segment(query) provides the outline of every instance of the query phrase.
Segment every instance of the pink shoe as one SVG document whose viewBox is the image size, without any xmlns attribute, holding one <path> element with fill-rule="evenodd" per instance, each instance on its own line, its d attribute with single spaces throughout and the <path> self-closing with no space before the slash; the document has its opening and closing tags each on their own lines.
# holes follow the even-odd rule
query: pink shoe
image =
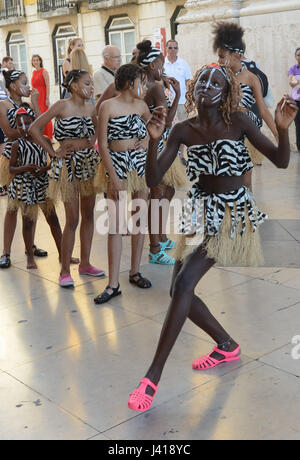
<svg viewBox="0 0 300 460">
<path fill-rule="evenodd" d="M 74 282 L 71 276 L 69 275 L 67 275 L 63 277 L 61 275 L 59 278 L 59 283 L 61 287 L 74 287 Z"/>
<path fill-rule="evenodd" d="M 232 352 L 228 352 L 221 350 L 216 347 L 213 348 L 213 351 L 209 354 L 203 357 L 197 359 L 193 362 L 192 366 L 194 370 L 205 370 L 216 367 L 216 366 L 225 362 L 229 362 L 233 361 L 238 360 L 241 358 L 240 351 L 240 347 L 238 344 L 238 347 Z M 226 357 L 222 360 L 219 360 L 219 361 L 211 357 L 211 353 L 216 352 Z"/>
<path fill-rule="evenodd" d="M 83 270 L 79 265 L 79 274 L 82 275 L 87 275 L 95 277 L 100 277 L 105 276 L 105 272 L 102 270 L 92 266 L 89 267 L 88 270 Z"/>
<path fill-rule="evenodd" d="M 148 378 L 144 378 L 140 380 L 141 384 L 138 389 L 135 389 L 129 398 L 128 403 L 128 407 L 133 410 L 140 412 L 143 412 L 150 409 L 155 395 L 157 391 L 158 387 L 152 382 Z M 146 394 L 146 389 L 148 385 L 153 388 L 154 392 L 153 396 Z"/>
</svg>

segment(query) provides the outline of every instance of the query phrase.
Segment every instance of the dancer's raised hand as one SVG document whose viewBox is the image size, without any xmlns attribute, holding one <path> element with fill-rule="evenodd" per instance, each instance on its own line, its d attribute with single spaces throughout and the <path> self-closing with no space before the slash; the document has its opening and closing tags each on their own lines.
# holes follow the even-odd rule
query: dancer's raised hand
<svg viewBox="0 0 300 460">
<path fill-rule="evenodd" d="M 147 128 L 150 136 L 152 140 L 157 140 L 161 138 L 164 132 L 166 124 L 166 120 L 167 112 L 166 108 L 162 106 L 155 108 L 150 119 L 147 124 Z"/>
<path fill-rule="evenodd" d="M 297 115 L 298 109 L 296 102 L 292 98 L 287 95 L 285 95 L 278 104 L 275 113 L 275 119 L 276 125 L 278 130 L 287 130 Z"/>
</svg>

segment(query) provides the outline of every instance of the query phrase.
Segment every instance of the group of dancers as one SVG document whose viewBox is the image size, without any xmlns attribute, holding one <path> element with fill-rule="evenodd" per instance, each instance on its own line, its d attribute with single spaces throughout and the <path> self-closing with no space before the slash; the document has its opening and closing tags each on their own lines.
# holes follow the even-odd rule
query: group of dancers
<svg viewBox="0 0 300 460">
<path fill-rule="evenodd" d="M 188 317 L 217 343 L 211 353 L 194 361 L 192 367 L 196 370 L 208 369 L 222 363 L 241 359 L 240 346 L 219 323 L 194 291 L 198 282 L 213 265 L 260 265 L 263 259 L 257 227 L 268 217 L 257 208 L 251 189 L 251 173 L 253 166 L 245 140 L 265 156 L 278 168 L 287 168 L 290 157 L 288 130 L 297 113 L 297 106 L 291 98 L 284 96 L 277 106 L 274 119 L 264 104 L 259 81 L 243 65 L 242 56 L 246 55 L 242 28 L 235 24 L 220 22 L 214 28 L 214 50 L 219 54 L 219 64 L 204 65 L 188 84 L 186 110 L 192 117 L 173 125 L 180 93 L 178 81 L 164 78 L 164 55 L 148 41 L 138 44 L 135 62 L 122 66 L 116 73 L 114 86 L 96 108 L 90 102 L 93 90 L 92 78 L 87 71 L 73 70 L 68 73 L 64 84 L 71 97 L 57 102 L 40 116 L 32 94 L 32 107 L 21 102 L 30 92 L 25 73 L 15 71 L 6 72 L 5 77 L 10 99 L 0 103 L 0 121 L 7 140 L 0 167 L 2 184 L 8 184 L 8 207 L 5 219 L 3 266 L 10 266 L 10 249 L 16 223 L 17 210 L 21 208 L 23 219 L 23 232 L 29 268 L 36 268 L 33 254 L 35 225 L 38 206 L 43 210 L 56 243 L 62 267 L 59 279 L 61 287 L 75 286 L 70 274 L 70 264 L 77 262 L 72 256 L 80 212 L 82 218 L 80 232 L 81 248 L 79 273 L 93 276 L 103 276 L 105 272 L 89 263 L 94 227 L 94 210 L 96 193 L 104 192 L 115 204 L 108 217 L 118 231 L 108 234 L 109 285 L 94 301 L 99 305 L 121 294 L 119 280 L 123 227 L 118 210 L 123 206 L 128 194 L 143 200 L 165 198 L 171 200 L 177 188 L 187 183 L 178 154 L 181 144 L 187 147 L 186 177 L 191 183 L 187 196 L 190 215 L 196 212 L 198 199 L 204 203 L 204 233 L 201 243 L 190 219 L 183 216 L 176 244 L 167 237 L 161 222 L 159 235 L 150 231 L 150 263 L 175 264 L 170 294 L 171 301 L 153 361 L 145 376 L 129 398 L 128 407 L 137 411 L 145 411 L 151 407 L 165 363 L 185 322 Z M 132 257 L 129 281 L 142 289 L 151 288 L 151 282 L 142 275 L 139 270 L 144 241 L 143 232 L 132 235 Z M 271 129 L 277 141 L 275 145 L 260 132 L 261 125 L 251 108 L 256 101 L 262 117 Z M 65 229 L 61 232 L 54 205 L 59 198 L 64 203 L 66 218 Z M 60 147 L 55 151 L 53 145 L 43 134 L 45 126 L 54 118 L 54 136 Z M 175 98 L 169 95 L 169 84 L 174 88 Z M 175 247 L 175 258 L 165 252 Z"/>
</svg>

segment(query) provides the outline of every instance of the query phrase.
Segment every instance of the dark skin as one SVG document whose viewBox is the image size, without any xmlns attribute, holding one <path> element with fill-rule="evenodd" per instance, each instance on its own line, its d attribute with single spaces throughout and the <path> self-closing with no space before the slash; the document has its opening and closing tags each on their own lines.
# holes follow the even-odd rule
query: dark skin
<svg viewBox="0 0 300 460">
<path fill-rule="evenodd" d="M 147 84 L 148 88 L 145 100 L 148 106 L 163 107 L 166 109 L 166 118 L 165 125 L 167 128 L 171 128 L 177 110 L 180 97 L 180 86 L 178 81 L 173 78 L 169 78 L 169 82 L 172 86 L 176 94 L 174 101 L 170 109 L 168 109 L 168 105 L 165 96 L 163 85 L 159 83 L 162 79 L 164 60 L 162 53 L 155 61 L 149 64 L 146 70 L 147 74 L 148 82 Z M 157 184 L 157 186 L 151 188 L 150 192 L 151 198 L 149 209 L 149 214 L 148 218 L 149 224 L 150 251 L 154 254 L 159 253 L 161 248 L 159 244 L 160 241 L 167 242 L 167 236 L 166 236 L 163 228 L 162 215 L 159 216 L 159 234 L 152 233 L 151 228 L 152 214 L 151 201 L 165 198 L 171 201 L 174 194 L 174 188 L 166 186 L 162 184 Z"/>
<path fill-rule="evenodd" d="M 185 144 L 187 147 L 206 144 L 222 139 L 239 140 L 245 134 L 253 145 L 279 168 L 287 168 L 290 157 L 290 147 L 288 133 L 288 128 L 297 114 L 297 106 L 291 98 L 282 99 L 277 106 L 275 120 L 279 136 L 279 146 L 277 147 L 265 137 L 244 113 L 240 112 L 232 114 L 231 123 L 229 127 L 225 124 L 219 107 L 228 94 L 228 83 L 219 71 L 215 71 L 210 79 L 212 68 L 207 68 L 201 75 L 195 87 L 195 98 L 198 109 L 198 117 L 177 124 L 173 129 L 163 152 L 157 157 L 157 144 L 165 126 L 166 114 L 165 108 L 161 107 L 156 109 L 148 126 L 150 138 L 149 151 L 147 159 L 146 174 L 147 184 L 152 187 L 157 185 L 176 157 L 180 144 Z M 183 263 L 176 261 L 170 293 L 172 298 L 153 361 L 145 376 L 158 385 L 166 361 L 187 318 L 192 321 L 203 330 L 217 343 L 220 350 L 233 351 L 237 348 L 237 344 L 216 320 L 202 301 L 194 293 L 195 288 L 199 281 L 215 263 L 213 259 L 208 259 L 204 248 L 200 245 Z M 240 184 L 232 177 L 218 177 L 211 175 L 201 182 L 203 190 L 210 192 L 215 190 L 219 193 L 237 189 L 243 184 L 243 177 Z M 221 92 L 222 96 L 220 103 L 213 103 L 212 98 Z M 224 359 L 223 355 L 213 352 L 210 356 L 218 360 Z M 152 396 L 154 392 L 152 388 L 148 386 L 145 392 Z"/>
<path fill-rule="evenodd" d="M 18 164 L 18 157 L 19 141 L 17 140 L 13 143 L 10 162 L 10 174 L 17 175 L 27 172 L 31 173 L 33 176 L 38 177 L 42 175 L 50 169 L 50 165 L 42 167 L 32 164 L 19 167 Z M 27 217 L 23 216 L 23 236 L 25 244 L 27 257 L 27 269 L 37 269 L 37 266 L 34 260 L 33 247 L 33 227 L 35 222 Z M 59 260 L 61 257 L 61 243 L 62 233 L 58 218 L 55 209 L 49 214 L 45 213 L 43 207 L 42 209 L 49 225 L 59 253 Z M 28 132 L 30 126 L 33 121 L 32 117 L 25 114 L 16 118 L 17 127 L 20 137 L 33 142 L 33 141 Z M 46 138 L 44 139 L 51 145 L 50 139 Z"/>
</svg>

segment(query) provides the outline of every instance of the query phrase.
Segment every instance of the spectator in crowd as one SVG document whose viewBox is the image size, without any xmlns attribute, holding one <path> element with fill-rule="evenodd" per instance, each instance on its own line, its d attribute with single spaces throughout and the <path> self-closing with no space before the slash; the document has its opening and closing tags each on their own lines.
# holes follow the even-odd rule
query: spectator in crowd
<svg viewBox="0 0 300 460">
<path fill-rule="evenodd" d="M 65 78 L 69 71 L 70 72 L 72 70 L 71 66 L 71 62 L 70 55 L 72 51 L 78 48 L 84 48 L 83 40 L 79 37 L 75 37 L 77 38 L 70 39 L 68 48 L 67 53 L 67 57 L 64 61 L 62 71 L 63 69 L 63 77 Z"/>
<path fill-rule="evenodd" d="M 186 85 L 188 81 L 192 78 L 192 74 L 189 66 L 186 61 L 178 56 L 179 50 L 178 42 L 174 40 L 169 40 L 167 43 L 167 56 L 165 60 L 165 71 L 168 77 L 172 77 L 176 79 L 180 84 L 181 95 L 178 106 L 178 115 L 179 121 L 184 121 L 187 117 L 184 105 L 185 105 L 186 101 Z"/>
<path fill-rule="evenodd" d="M 74 70 L 84 70 L 90 74 L 90 76 L 92 76 L 93 70 L 92 71 L 92 66 L 89 64 L 87 56 L 83 48 L 77 48 L 72 51 L 70 55 L 71 65 L 71 69 Z M 92 96 L 91 100 L 90 100 L 86 102 L 91 102 L 95 106 L 95 102 L 93 96 Z"/>
<path fill-rule="evenodd" d="M 36 89 L 39 93 L 38 102 L 41 113 L 43 113 L 47 111 L 50 105 L 50 98 L 49 100 L 50 92 L 50 79 L 48 71 L 44 68 L 43 63 L 42 57 L 36 54 L 32 56 L 32 65 L 35 69 L 32 74 L 31 83 L 32 87 Z M 51 140 L 53 136 L 53 129 L 52 122 L 49 122 L 46 127 L 44 133 Z"/>
<path fill-rule="evenodd" d="M 296 131 L 296 139 L 297 149 L 300 154 L 300 48 L 297 48 L 295 54 L 297 64 L 291 67 L 288 73 L 289 77 L 289 83 L 292 89 L 291 96 L 296 102 L 299 109 L 295 119 Z"/>
<path fill-rule="evenodd" d="M 14 70 L 14 65 L 13 58 L 11 56 L 7 56 L 2 59 L 2 70 Z"/>
<path fill-rule="evenodd" d="M 114 82 L 115 72 L 120 68 L 121 64 L 121 57 L 120 50 L 115 46 L 108 45 L 104 48 L 103 53 L 103 64 L 101 68 L 95 72 L 93 77 L 94 83 L 94 92 L 96 100 L 97 101 L 108 87 Z"/>
</svg>

